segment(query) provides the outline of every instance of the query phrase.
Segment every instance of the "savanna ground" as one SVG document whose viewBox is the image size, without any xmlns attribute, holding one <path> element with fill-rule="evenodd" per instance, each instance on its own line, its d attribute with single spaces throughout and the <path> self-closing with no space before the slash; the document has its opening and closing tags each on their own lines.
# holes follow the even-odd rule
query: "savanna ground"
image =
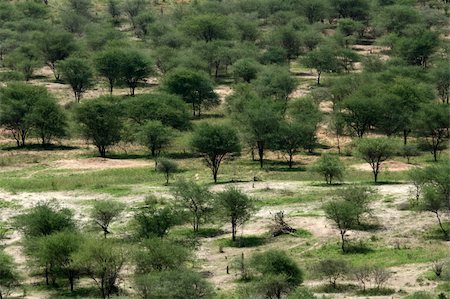
<svg viewBox="0 0 450 299">
<path fill-rule="evenodd" d="M 210 172 L 200 157 L 190 154 L 188 133 L 178 137 L 166 155 L 178 161 L 181 170 L 170 180 L 185 178 L 210 185 L 211 190 L 218 191 L 233 185 L 255 198 L 259 209 L 249 222 L 239 229 L 242 247 L 230 246 L 230 227 L 219 223 L 204 226 L 198 239 L 195 267 L 211 280 L 218 294 L 237 287 L 239 271 L 233 267 L 234 261 L 242 256 L 249 257 L 252 253 L 273 248 L 287 251 L 306 272 L 304 284 L 320 294 L 325 281 L 316 276 L 312 270 L 314 263 L 325 258 L 338 258 L 350 261 L 353 265 L 372 264 L 388 268 L 393 274 L 386 286 L 395 289 L 395 293 L 384 298 L 399 298 L 417 291 L 450 292 L 450 284 L 434 280 L 431 269 L 433 263 L 450 257 L 450 243 L 431 237 L 438 228 L 433 214 L 405 209 L 413 187 L 408 180 L 408 171 L 415 167 L 424 167 L 434 163 L 429 152 L 414 158 L 409 165 L 403 157 L 396 157 L 385 163 L 382 169 L 380 184 L 373 185 L 369 165 L 355 155 L 351 155 L 350 138 L 343 138 L 346 155 L 342 158 L 347 167 L 343 183 L 330 186 L 324 184 L 322 178 L 310 171 L 312 164 L 323 151 L 336 152 L 334 136 L 323 125 L 317 135 L 322 146 L 312 154 L 301 153 L 296 156 L 294 169 L 289 169 L 284 157 L 275 153 L 268 154 L 265 168 L 261 170 L 257 161 L 252 161 L 250 153 L 243 151 L 242 156 L 223 163 L 219 173 L 219 184 L 213 184 Z M 163 175 L 155 172 L 154 163 L 144 148 L 121 144 L 112 148 L 107 159 L 97 158 L 96 149 L 80 139 L 63 140 L 47 150 L 34 145 L 18 149 L 5 131 L 0 134 L 0 221 L 6 222 L 41 201 L 55 200 L 62 206 L 73 209 L 79 225 L 89 229 L 89 210 L 93 200 L 115 199 L 125 202 L 128 207 L 125 214 L 112 228 L 112 233 L 126 236 L 128 223 L 135 205 L 152 193 L 168 202 L 172 200 L 169 186 L 165 186 Z M 373 212 L 370 221 L 376 228 L 368 231 L 349 231 L 349 240 L 362 243 L 367 250 L 363 253 L 341 254 L 339 246 L 339 234 L 331 222 L 326 219 L 321 208 L 322 204 L 333 197 L 336 190 L 351 184 L 369 185 L 378 192 L 372 204 Z M 24 291 L 15 293 L 15 297 L 36 298 L 59 298 L 63 295 L 45 287 L 42 279 L 31 272 L 21 248 L 21 234 L 13 232 L 3 241 L 7 252 L 14 257 L 24 278 Z M 48 69 L 43 68 L 31 83 L 44 85 L 66 105 L 74 101 L 69 86 L 53 82 Z M 284 211 L 287 223 L 298 230 L 297 234 L 271 237 L 272 219 L 277 211 Z M 295 93 L 295 97 L 307 94 L 314 84 L 314 74 L 293 64 L 294 73 L 300 73 L 301 83 Z M 194 123 L 222 121 L 225 109 L 221 105 Z M 331 298 L 360 298 L 350 286 L 346 292 L 327 294 Z M 189 225 L 172 229 L 168 236 L 190 236 L 191 232 Z M 98 86 L 84 96 L 84 101 L 107 93 L 106 86 Z M 227 83 L 217 86 L 217 91 L 223 97 L 232 93 Z M 155 86 L 154 82 L 138 89 L 138 93 L 148 92 Z M 132 292 L 131 280 L 123 279 L 122 288 Z M 330 113 L 330 106 L 325 103 L 320 106 L 325 113 Z M 127 89 L 115 89 L 115 94 L 127 94 Z M 340 284 L 356 284 L 355 281 L 339 281 Z M 441 158 L 448 156 L 448 152 L 442 152 Z M 225 273 L 228 265 L 231 273 Z M 127 278 L 128 270 L 122 274 Z"/>
</svg>

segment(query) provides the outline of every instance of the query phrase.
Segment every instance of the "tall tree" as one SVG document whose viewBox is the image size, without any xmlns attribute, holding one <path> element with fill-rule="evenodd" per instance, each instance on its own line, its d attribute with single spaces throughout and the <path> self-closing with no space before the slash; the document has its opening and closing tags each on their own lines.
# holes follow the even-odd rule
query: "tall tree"
<svg viewBox="0 0 450 299">
<path fill-rule="evenodd" d="M 153 74 L 153 70 L 149 61 L 142 54 L 137 51 L 133 50 L 126 50 L 122 55 L 120 64 L 121 68 L 122 79 L 130 89 L 130 95 L 134 97 L 136 86 L 137 88 L 138 83 L 144 81 L 149 75 Z"/>
<path fill-rule="evenodd" d="M 378 175 L 381 170 L 380 167 L 382 163 L 393 156 L 395 152 L 395 147 L 392 140 L 385 138 L 366 138 L 358 141 L 357 149 L 363 160 L 370 164 L 374 177 L 374 182 L 377 183 Z"/>
<path fill-rule="evenodd" d="M 105 238 L 110 233 L 109 228 L 110 224 L 119 218 L 125 208 L 125 204 L 121 202 L 116 201 L 112 200 L 99 200 L 94 202 L 91 212 L 91 217 L 94 223 L 102 229 Z"/>
<path fill-rule="evenodd" d="M 242 125 L 243 132 L 249 140 L 255 142 L 258 152 L 260 167 L 263 168 L 264 162 L 264 154 L 267 146 L 273 135 L 277 132 L 282 116 L 282 107 L 270 100 L 255 98 L 243 104 L 242 112 L 235 116 Z"/>
<path fill-rule="evenodd" d="M 76 118 L 80 125 L 82 132 L 86 139 L 91 140 L 93 144 L 97 147 L 101 157 L 106 157 L 106 152 L 108 147 L 115 144 L 120 141 L 121 138 L 122 122 L 120 118 L 122 114 L 121 108 L 115 103 L 113 98 L 107 97 L 103 97 L 83 103 L 76 109 Z"/>
<path fill-rule="evenodd" d="M 213 125 L 204 123 L 200 125 L 194 132 L 191 142 L 193 149 L 203 155 L 207 165 L 211 170 L 213 176 L 214 182 L 217 182 L 217 175 L 221 162 L 228 156 L 235 154 L 239 154 L 241 149 L 239 139 L 236 130 L 230 126 L 226 125 Z"/>
<path fill-rule="evenodd" d="M 341 65 L 338 59 L 334 50 L 329 47 L 321 47 L 315 49 L 307 54 L 302 61 L 304 65 L 310 68 L 316 69 L 317 75 L 317 85 L 320 85 L 320 80 L 322 73 L 327 72 L 339 72 L 341 69 Z"/>
<path fill-rule="evenodd" d="M 107 79 L 109 85 L 109 89 L 111 96 L 112 94 L 114 85 L 122 78 L 123 70 L 122 64 L 123 62 L 122 58 L 124 54 L 122 50 L 111 48 L 103 51 L 98 54 L 95 58 L 95 65 L 98 72 L 101 76 Z"/>
<path fill-rule="evenodd" d="M 231 187 L 217 194 L 217 204 L 224 218 L 230 221 L 231 225 L 232 235 L 232 241 L 236 241 L 237 227 L 244 224 L 251 216 L 254 213 L 255 209 L 254 201 L 249 197 L 241 191 L 235 188 Z"/>
<path fill-rule="evenodd" d="M 164 81 L 165 88 L 171 93 L 181 96 L 185 102 L 192 104 L 193 115 L 195 116 L 197 111 L 200 116 L 202 107 L 208 108 L 219 104 L 219 100 L 218 96 L 213 89 L 213 83 L 206 74 L 194 70 L 182 69 L 176 69 L 167 75 Z"/>
<path fill-rule="evenodd" d="M 84 59 L 76 58 L 69 58 L 64 61 L 60 63 L 58 67 L 60 71 L 63 80 L 67 82 L 71 87 L 74 93 L 75 99 L 78 102 L 80 102 L 82 94 L 94 85 L 93 76 L 93 71 L 88 61 Z"/>
<path fill-rule="evenodd" d="M 438 161 L 438 154 L 442 147 L 443 143 L 449 138 L 448 131 L 450 127 L 449 118 L 450 113 L 450 109 L 449 105 L 443 104 L 434 103 L 430 103 L 423 106 L 421 110 L 418 112 L 417 117 L 415 124 L 416 130 L 419 136 L 425 137 L 426 141 L 430 145 L 434 160 L 434 161 Z"/>
<path fill-rule="evenodd" d="M 174 187 L 173 192 L 177 201 L 181 207 L 187 209 L 192 215 L 192 221 L 191 221 L 194 232 L 198 232 L 200 224 L 206 221 L 209 217 L 213 211 L 213 196 L 206 186 L 202 186 L 194 182 L 180 181 Z"/>
<path fill-rule="evenodd" d="M 76 45 L 73 37 L 71 34 L 64 31 L 53 30 L 39 35 L 36 41 L 37 45 L 39 48 L 46 64 L 50 67 L 54 74 L 56 80 L 60 80 L 60 75 L 57 68 L 57 63 L 65 59 L 75 51 Z"/>
</svg>

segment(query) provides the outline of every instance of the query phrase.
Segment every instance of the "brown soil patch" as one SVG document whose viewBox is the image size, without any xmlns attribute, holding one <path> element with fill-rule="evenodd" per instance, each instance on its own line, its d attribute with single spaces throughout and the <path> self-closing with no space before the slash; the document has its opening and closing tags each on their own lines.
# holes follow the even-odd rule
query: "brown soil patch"
<svg viewBox="0 0 450 299">
<path fill-rule="evenodd" d="M 66 169 L 74 169 L 79 170 L 88 169 L 97 170 L 101 169 L 122 168 L 147 167 L 154 166 L 154 161 L 138 160 L 121 160 L 117 159 L 97 158 L 88 158 L 86 159 L 80 159 L 60 160 L 53 163 L 57 168 Z"/>
<path fill-rule="evenodd" d="M 391 171 L 393 172 L 404 171 L 417 167 L 417 166 L 398 161 L 387 161 L 382 163 L 380 167 L 381 171 Z M 371 166 L 367 163 L 362 163 L 364 164 L 357 164 L 351 165 L 351 167 L 357 170 L 366 171 L 372 171 L 372 170 Z"/>
</svg>

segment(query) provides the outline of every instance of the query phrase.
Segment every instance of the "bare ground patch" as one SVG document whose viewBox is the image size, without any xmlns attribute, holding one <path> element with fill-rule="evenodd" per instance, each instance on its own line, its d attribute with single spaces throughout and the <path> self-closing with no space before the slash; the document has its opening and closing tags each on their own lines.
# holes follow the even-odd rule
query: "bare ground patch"
<svg viewBox="0 0 450 299">
<path fill-rule="evenodd" d="M 145 160 L 127 160 L 119 159 L 97 158 L 89 158 L 85 159 L 72 159 L 55 161 L 53 164 L 56 168 L 62 169 L 85 170 L 98 170 L 116 168 L 127 168 L 146 167 L 150 167 L 154 166 L 154 162 Z"/>
<path fill-rule="evenodd" d="M 382 171 L 389 171 L 394 172 L 410 170 L 411 169 L 417 167 L 417 166 L 398 161 L 386 161 L 381 164 L 380 169 Z M 367 163 L 362 163 L 364 164 L 356 164 L 349 166 L 357 170 L 364 171 L 372 171 L 372 170 L 371 166 Z"/>
</svg>

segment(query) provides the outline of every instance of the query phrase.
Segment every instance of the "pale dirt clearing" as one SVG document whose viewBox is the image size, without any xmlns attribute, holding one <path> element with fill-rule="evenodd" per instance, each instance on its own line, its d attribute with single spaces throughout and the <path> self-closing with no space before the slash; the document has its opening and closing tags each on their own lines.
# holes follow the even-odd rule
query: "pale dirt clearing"
<svg viewBox="0 0 450 299">
<path fill-rule="evenodd" d="M 97 158 L 76 159 L 62 160 L 56 161 L 51 164 L 53 167 L 61 169 L 84 170 L 97 170 L 117 168 L 125 168 L 148 167 L 154 167 L 154 162 L 150 160 L 138 160 L 114 159 L 102 158 L 97 157 Z"/>
<path fill-rule="evenodd" d="M 417 167 L 417 166 L 398 161 L 386 161 L 381 164 L 380 169 L 382 171 L 388 171 L 395 172 L 409 170 Z M 360 164 L 356 164 L 349 166 L 357 170 L 364 171 L 372 171 L 372 170 L 371 166 L 367 163 L 364 163 Z"/>
</svg>

